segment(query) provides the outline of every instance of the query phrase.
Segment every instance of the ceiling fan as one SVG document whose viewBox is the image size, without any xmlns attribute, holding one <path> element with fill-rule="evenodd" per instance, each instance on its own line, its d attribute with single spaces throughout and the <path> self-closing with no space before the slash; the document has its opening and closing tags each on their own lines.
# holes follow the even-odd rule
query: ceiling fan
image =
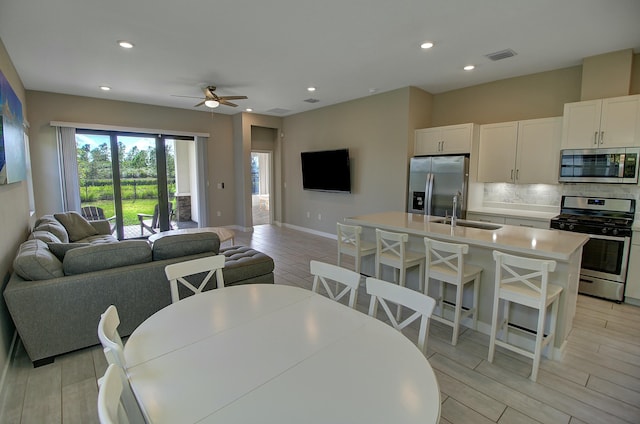
<svg viewBox="0 0 640 424">
<path fill-rule="evenodd" d="M 216 87 L 211 85 L 204 88 L 203 91 L 205 96 L 200 103 L 197 104 L 193 107 L 198 107 L 204 105 L 210 108 L 216 108 L 220 105 L 224 105 L 233 107 L 237 107 L 238 105 L 229 101 L 230 100 L 237 100 L 248 99 L 248 96 L 219 96 L 215 93 Z M 178 97 L 184 97 L 197 98 L 191 96 L 175 96 Z"/>
</svg>

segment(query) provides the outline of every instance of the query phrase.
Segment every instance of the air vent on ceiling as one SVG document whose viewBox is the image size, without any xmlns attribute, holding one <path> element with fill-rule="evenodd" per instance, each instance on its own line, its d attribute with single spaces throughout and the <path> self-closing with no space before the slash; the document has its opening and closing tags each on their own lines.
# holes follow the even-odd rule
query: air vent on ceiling
<svg viewBox="0 0 640 424">
<path fill-rule="evenodd" d="M 496 61 L 504 59 L 515 56 L 517 53 L 511 49 L 506 49 L 504 50 L 484 55 L 488 58 L 493 61 Z"/>
<path fill-rule="evenodd" d="M 282 108 L 273 108 L 265 112 L 272 114 L 276 114 L 281 115 L 286 114 L 291 112 L 290 110 Z"/>
<path fill-rule="evenodd" d="M 309 99 L 305 99 L 304 102 L 311 103 L 315 103 L 319 102 L 319 99 L 311 98 L 307 98 Z"/>
</svg>

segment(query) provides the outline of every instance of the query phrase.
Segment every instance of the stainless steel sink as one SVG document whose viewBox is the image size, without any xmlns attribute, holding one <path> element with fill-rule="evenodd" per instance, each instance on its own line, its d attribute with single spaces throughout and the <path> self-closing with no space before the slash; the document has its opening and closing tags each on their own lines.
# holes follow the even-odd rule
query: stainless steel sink
<svg viewBox="0 0 640 424">
<path fill-rule="evenodd" d="M 456 222 L 456 226 L 467 227 L 486 230 L 496 230 L 502 228 L 502 226 L 496 224 L 488 223 L 458 219 Z M 433 220 L 430 222 L 445 224 L 450 226 L 451 218 L 441 218 Z"/>
</svg>

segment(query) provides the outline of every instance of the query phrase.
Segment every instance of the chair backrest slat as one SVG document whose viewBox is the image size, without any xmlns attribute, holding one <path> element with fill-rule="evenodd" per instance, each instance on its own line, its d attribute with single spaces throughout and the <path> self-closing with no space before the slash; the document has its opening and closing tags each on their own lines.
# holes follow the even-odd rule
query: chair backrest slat
<svg viewBox="0 0 640 424">
<path fill-rule="evenodd" d="M 104 376 L 99 381 L 98 406 L 98 416 L 101 424 L 144 424 L 145 420 L 142 413 L 139 405 L 132 391 L 128 380 L 122 368 L 115 364 L 110 364 L 107 369 Z"/>
<path fill-rule="evenodd" d="M 314 277 L 312 291 L 317 292 L 321 283 L 330 298 L 334 300 L 338 301 L 349 292 L 349 299 L 348 306 L 355 308 L 357 297 L 357 293 L 361 276 L 356 272 L 330 264 L 312 260 L 310 263 L 310 272 Z M 340 291 L 338 287 L 332 289 L 330 281 L 341 284 L 345 287 Z"/>
<path fill-rule="evenodd" d="M 549 273 L 554 271 L 556 266 L 556 261 L 550 260 L 542 260 L 511 255 L 497 251 L 493 251 L 493 256 L 496 263 L 496 282 L 501 285 L 518 284 L 524 285 L 538 294 L 541 300 L 546 298 L 548 286 L 548 277 Z"/>
<path fill-rule="evenodd" d="M 376 242 L 378 255 L 391 255 L 394 259 L 403 260 L 405 257 L 405 249 L 408 238 L 408 234 L 404 233 L 397 233 L 376 229 Z"/>
<path fill-rule="evenodd" d="M 225 264 L 225 255 L 217 255 L 176 263 L 165 266 L 165 273 L 170 283 L 172 302 L 174 303 L 180 300 L 179 294 L 178 283 L 179 282 L 190 290 L 196 294 L 201 293 L 204 289 L 208 282 L 212 280 L 213 275 L 215 275 L 218 289 L 224 287 L 223 269 Z M 190 276 L 206 272 L 207 273 L 200 282 L 197 287 L 184 278 Z"/>
<path fill-rule="evenodd" d="M 111 304 L 102 315 L 98 324 L 98 337 L 103 347 L 107 362 L 111 364 L 114 363 L 121 367 L 126 369 L 126 365 L 124 357 L 123 344 L 118 332 L 117 329 L 120 323 L 119 315 L 115 306 Z"/>
<path fill-rule="evenodd" d="M 377 317 L 377 308 L 378 304 L 382 305 L 384 311 L 392 326 L 399 331 L 403 329 L 408 325 L 420 318 L 420 327 L 418 335 L 418 346 L 423 353 L 426 354 L 426 343 L 428 335 L 429 325 L 429 321 L 435 305 L 435 300 L 417 291 L 381 280 L 370 277 L 366 279 L 366 286 L 367 292 L 371 297 L 369 309 L 369 316 Z M 401 321 L 396 320 L 394 313 L 392 313 L 387 301 L 400 305 L 414 311 L 412 315 Z"/>
</svg>

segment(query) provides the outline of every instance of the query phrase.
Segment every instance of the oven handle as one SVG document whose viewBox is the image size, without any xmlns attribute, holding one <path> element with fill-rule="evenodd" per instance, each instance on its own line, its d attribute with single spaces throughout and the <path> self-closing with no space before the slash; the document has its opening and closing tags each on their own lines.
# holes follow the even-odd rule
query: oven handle
<svg viewBox="0 0 640 424">
<path fill-rule="evenodd" d="M 612 236 L 593 234 L 587 234 L 589 238 L 595 239 L 599 239 L 617 241 L 625 241 L 631 237 L 619 236 Z"/>
</svg>

